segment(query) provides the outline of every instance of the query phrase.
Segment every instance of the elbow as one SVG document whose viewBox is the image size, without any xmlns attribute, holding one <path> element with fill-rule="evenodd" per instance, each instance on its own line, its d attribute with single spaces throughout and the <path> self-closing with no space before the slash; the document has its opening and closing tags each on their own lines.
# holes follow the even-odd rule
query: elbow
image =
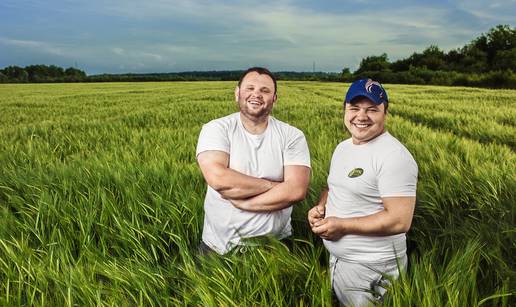
<svg viewBox="0 0 516 307">
<path fill-rule="evenodd" d="M 306 196 L 307 190 L 306 188 L 302 187 L 294 189 L 293 189 L 291 193 L 290 192 L 289 202 L 300 201 L 304 200 Z"/>
<path fill-rule="evenodd" d="M 407 233 L 410 229 L 410 223 L 409 225 L 405 224 L 401 224 L 399 228 L 400 229 L 399 233 Z"/>
<path fill-rule="evenodd" d="M 409 231 L 410 227 L 410 223 L 411 222 L 407 223 L 401 220 L 391 220 L 393 221 L 382 223 L 380 226 L 379 231 L 375 231 L 375 234 L 376 233 L 383 236 L 395 235 L 405 233 Z"/>
<path fill-rule="evenodd" d="M 411 227 L 411 224 L 412 220 L 409 221 L 403 225 L 404 228 L 403 229 L 405 233 L 409 231 Z"/>
<path fill-rule="evenodd" d="M 205 178 L 208 185 L 215 190 L 220 193 L 222 193 L 229 188 L 225 185 L 223 172 L 217 171 L 213 171 L 213 172 L 206 176 Z"/>
<path fill-rule="evenodd" d="M 411 214 L 410 217 L 407 217 L 403 219 L 400 223 L 401 223 L 401 227 L 404 233 L 408 232 L 410 230 L 412 222 L 413 217 Z"/>
<path fill-rule="evenodd" d="M 397 225 L 395 227 L 395 231 L 394 229 L 395 234 L 403 233 L 407 233 L 410 229 L 411 225 L 411 221 L 398 221 Z"/>
</svg>

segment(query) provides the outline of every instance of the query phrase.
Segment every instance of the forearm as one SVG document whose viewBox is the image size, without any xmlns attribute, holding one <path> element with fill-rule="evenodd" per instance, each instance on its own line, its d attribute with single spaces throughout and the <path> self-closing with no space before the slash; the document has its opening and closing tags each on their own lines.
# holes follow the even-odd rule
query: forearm
<svg viewBox="0 0 516 307">
<path fill-rule="evenodd" d="M 247 211 L 256 212 L 264 212 L 275 211 L 283 209 L 289 207 L 291 202 L 300 200 L 304 199 L 305 193 L 299 189 L 295 192 L 288 184 L 284 183 L 280 183 L 268 191 L 259 195 L 252 197 L 241 202 L 238 207 L 243 210 Z"/>
<path fill-rule="evenodd" d="M 255 212 L 276 211 L 288 207 L 291 202 L 303 200 L 304 199 L 308 188 L 310 177 L 310 168 L 303 166 L 290 166 L 285 168 L 285 180 L 266 192 L 242 201 L 236 202 L 232 202 L 235 206 L 243 210 Z"/>
<path fill-rule="evenodd" d="M 317 205 L 319 207 L 324 207 L 326 206 L 329 190 L 326 186 L 322 191 L 318 202 Z"/>
<path fill-rule="evenodd" d="M 324 239 L 331 240 L 337 240 L 348 234 L 376 236 L 385 236 L 398 234 L 407 232 L 411 225 L 415 204 L 415 197 L 387 197 L 382 199 L 384 207 L 382 211 L 367 216 L 346 218 L 331 216 L 327 216 L 319 220 L 313 216 L 317 215 L 315 211 L 310 211 L 310 215 L 312 231 Z"/>
<path fill-rule="evenodd" d="M 246 199 L 263 193 L 273 188 L 278 183 L 265 179 L 246 175 L 229 168 L 226 168 L 218 172 L 216 180 L 213 181 L 211 186 L 221 194 L 225 199 Z"/>
<path fill-rule="evenodd" d="M 216 151 L 207 151 L 200 153 L 197 157 L 198 162 L 207 184 L 221 194 L 221 196 L 227 199 L 245 199 L 265 192 L 272 188 L 276 183 L 268 180 L 246 175 L 233 169 L 229 168 L 229 154 L 225 152 L 214 150 Z"/>
<path fill-rule="evenodd" d="M 366 235 L 381 236 L 387 236 L 407 232 L 409 227 L 402 219 L 384 210 L 368 216 L 348 218 L 341 218 L 340 223 L 341 231 L 346 234 Z"/>
</svg>

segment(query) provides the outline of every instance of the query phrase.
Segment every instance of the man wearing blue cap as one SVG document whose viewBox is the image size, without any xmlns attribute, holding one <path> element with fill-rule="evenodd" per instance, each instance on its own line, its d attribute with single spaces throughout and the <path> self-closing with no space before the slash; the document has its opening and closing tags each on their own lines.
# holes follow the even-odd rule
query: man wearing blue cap
<svg viewBox="0 0 516 307">
<path fill-rule="evenodd" d="M 415 208 L 418 167 L 410 152 L 384 128 L 388 104 L 388 96 L 381 84 L 370 79 L 354 81 L 346 94 L 344 122 L 352 137 L 338 144 L 332 157 L 328 179 L 328 188 L 323 191 L 318 204 L 309 211 L 308 218 L 313 232 L 322 238 L 325 246 L 330 252 L 330 267 L 333 290 L 342 304 L 354 306 L 366 305 L 380 300 L 385 292 L 386 274 L 397 278 L 400 268 L 405 268 L 407 263 L 405 233 L 409 230 Z"/>
</svg>

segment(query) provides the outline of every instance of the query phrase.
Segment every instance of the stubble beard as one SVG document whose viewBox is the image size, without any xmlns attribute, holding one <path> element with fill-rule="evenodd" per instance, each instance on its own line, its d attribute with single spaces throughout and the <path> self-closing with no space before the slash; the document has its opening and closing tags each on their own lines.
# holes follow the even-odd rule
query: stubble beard
<svg viewBox="0 0 516 307">
<path fill-rule="evenodd" d="M 263 122 L 267 120 L 272 108 L 263 108 L 258 111 L 251 109 L 248 105 L 246 100 L 240 98 L 239 101 L 239 109 L 241 114 L 245 117 L 253 122 L 258 123 Z"/>
</svg>

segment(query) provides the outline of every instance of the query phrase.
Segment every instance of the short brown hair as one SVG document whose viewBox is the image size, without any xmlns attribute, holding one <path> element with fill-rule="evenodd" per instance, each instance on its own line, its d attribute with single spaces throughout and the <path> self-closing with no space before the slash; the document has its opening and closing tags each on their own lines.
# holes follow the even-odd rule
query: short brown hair
<svg viewBox="0 0 516 307">
<path fill-rule="evenodd" d="M 273 81 L 274 85 L 274 94 L 276 94 L 277 90 L 277 84 L 276 77 L 272 74 L 273 73 L 266 68 L 260 67 L 252 67 L 248 69 L 241 75 L 238 84 L 239 89 L 242 82 L 246 75 L 252 72 L 256 72 L 261 75 L 266 74 L 264 75 L 268 75 Z"/>
</svg>

